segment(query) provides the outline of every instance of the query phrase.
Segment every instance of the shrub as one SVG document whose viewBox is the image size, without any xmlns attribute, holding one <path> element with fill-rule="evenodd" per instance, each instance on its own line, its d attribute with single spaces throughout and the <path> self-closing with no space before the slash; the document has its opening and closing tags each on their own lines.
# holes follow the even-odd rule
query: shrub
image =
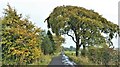
<svg viewBox="0 0 120 67">
<path fill-rule="evenodd" d="M 21 14 L 17 14 L 16 10 L 11 8 L 9 4 L 8 7 L 9 8 L 4 10 L 6 11 L 4 12 L 5 14 L 3 18 L 2 18 L 0 23 L 2 24 L 2 32 L 0 32 L 1 35 L 2 33 L 2 43 L 1 41 L 2 49 L 2 63 L 5 64 L 9 65 L 18 64 L 26 64 L 33 63 L 33 62 L 38 60 L 40 57 L 42 53 L 39 45 L 41 44 L 41 40 L 38 38 L 39 36 L 38 32 L 42 31 L 41 30 L 33 25 L 31 21 L 30 21 L 26 18 L 22 18 Z"/>
</svg>

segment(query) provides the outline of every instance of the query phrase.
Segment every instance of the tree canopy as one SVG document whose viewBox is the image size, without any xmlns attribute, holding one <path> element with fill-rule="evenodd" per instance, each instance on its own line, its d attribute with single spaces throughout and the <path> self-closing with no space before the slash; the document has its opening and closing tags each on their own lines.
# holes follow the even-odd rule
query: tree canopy
<svg viewBox="0 0 120 67">
<path fill-rule="evenodd" d="M 86 46 L 99 45 L 102 43 L 108 43 L 110 47 L 112 45 L 113 45 L 111 41 L 115 35 L 119 34 L 120 30 L 119 32 L 119 27 L 118 25 L 113 23 L 110 21 L 109 21 L 103 17 L 98 13 L 93 10 L 89 10 L 85 8 L 81 7 L 73 6 L 60 6 L 56 7 L 46 20 L 47 22 L 48 29 L 49 28 L 51 28 L 53 33 L 55 33 L 57 35 L 61 35 L 65 34 L 71 37 L 76 44 L 76 56 L 78 56 L 78 51 L 81 46 L 83 46 L 84 49 Z M 108 35 L 107 39 L 104 35 L 101 34 L 103 33 L 107 35 Z"/>
</svg>

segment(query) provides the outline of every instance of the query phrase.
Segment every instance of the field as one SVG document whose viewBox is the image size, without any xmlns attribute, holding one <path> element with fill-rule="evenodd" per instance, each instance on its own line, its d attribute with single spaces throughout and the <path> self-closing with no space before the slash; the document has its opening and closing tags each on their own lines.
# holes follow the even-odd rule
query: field
<svg viewBox="0 0 120 67">
<path fill-rule="evenodd" d="M 78 64 L 79 65 L 105 65 L 104 63 L 106 63 L 106 65 L 113 65 L 118 65 L 119 61 L 118 60 L 118 55 L 116 55 L 114 51 L 113 53 L 111 52 L 109 53 L 107 57 L 107 55 L 103 53 L 101 54 L 97 54 L 93 56 L 92 54 L 91 56 L 88 54 L 85 55 L 87 56 L 83 56 L 79 55 L 77 58 L 75 55 L 75 51 L 65 51 L 65 53 L 70 59 L 71 60 Z M 93 53 L 94 53 L 94 52 L 93 51 Z"/>
</svg>

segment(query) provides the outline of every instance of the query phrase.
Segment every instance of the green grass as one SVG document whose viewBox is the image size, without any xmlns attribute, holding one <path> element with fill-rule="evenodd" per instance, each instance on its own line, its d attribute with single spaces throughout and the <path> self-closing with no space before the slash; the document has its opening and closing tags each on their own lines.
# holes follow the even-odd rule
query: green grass
<svg viewBox="0 0 120 67">
<path fill-rule="evenodd" d="M 71 60 L 75 62 L 76 64 L 81 65 L 96 65 L 94 64 L 90 61 L 88 57 L 78 56 L 77 58 L 75 55 L 75 51 L 65 51 L 65 53 L 70 59 Z"/>
<path fill-rule="evenodd" d="M 75 51 L 63 51 L 66 53 L 64 54 L 71 55 L 75 56 Z"/>
<path fill-rule="evenodd" d="M 47 65 L 51 62 L 52 58 L 52 55 L 43 55 L 45 56 L 41 57 L 41 62 L 40 60 L 39 65 Z"/>
<path fill-rule="evenodd" d="M 43 66 L 49 65 L 50 61 L 51 63 L 52 58 L 57 56 L 61 53 L 59 51 L 58 53 L 54 53 L 54 55 L 50 54 L 52 55 L 41 55 L 40 59 L 38 61 L 31 64 L 27 64 L 30 65 L 45 65 Z M 1 60 L 2 61 L 0 58 L 0 67 L 2 64 Z"/>
<path fill-rule="evenodd" d="M 2 66 L 2 53 L 0 49 L 0 67 Z"/>
<path fill-rule="evenodd" d="M 58 53 L 54 53 L 54 55 L 44 55 L 41 57 L 41 61 L 37 64 L 42 65 L 48 65 L 52 60 L 52 58 L 57 56 L 61 53 L 59 51 Z"/>
<path fill-rule="evenodd" d="M 35 62 L 31 64 L 27 64 L 30 65 L 45 65 L 45 66 L 49 64 L 51 62 L 52 56 L 50 55 L 42 55 L 39 60 L 40 61 Z"/>
</svg>

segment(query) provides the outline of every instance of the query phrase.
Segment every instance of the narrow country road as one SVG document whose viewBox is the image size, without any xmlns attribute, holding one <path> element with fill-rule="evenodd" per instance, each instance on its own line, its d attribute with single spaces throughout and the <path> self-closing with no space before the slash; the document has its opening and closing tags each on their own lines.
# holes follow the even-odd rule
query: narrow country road
<svg viewBox="0 0 120 67">
<path fill-rule="evenodd" d="M 75 67 L 73 66 L 77 64 L 75 63 L 70 61 L 68 57 L 66 56 L 65 55 L 63 51 L 59 56 L 53 58 L 48 66 L 49 67 Z"/>
<path fill-rule="evenodd" d="M 60 55 L 58 56 L 53 58 L 49 65 L 63 65 L 62 60 L 62 55 Z"/>
</svg>

